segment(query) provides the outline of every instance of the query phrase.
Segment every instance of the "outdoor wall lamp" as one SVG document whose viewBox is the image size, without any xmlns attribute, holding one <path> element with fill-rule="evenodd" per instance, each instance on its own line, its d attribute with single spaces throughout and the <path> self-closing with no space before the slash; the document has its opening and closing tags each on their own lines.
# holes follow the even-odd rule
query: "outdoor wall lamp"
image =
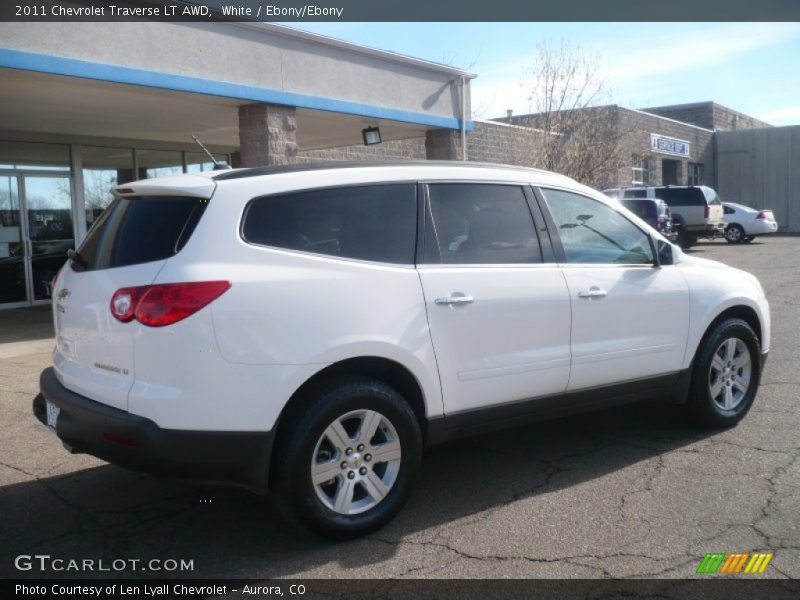
<svg viewBox="0 0 800 600">
<path fill-rule="evenodd" d="M 362 130 L 362 134 L 363 140 L 365 145 L 371 145 L 378 144 L 382 142 L 380 130 L 378 127 L 374 127 L 370 126 Z"/>
</svg>

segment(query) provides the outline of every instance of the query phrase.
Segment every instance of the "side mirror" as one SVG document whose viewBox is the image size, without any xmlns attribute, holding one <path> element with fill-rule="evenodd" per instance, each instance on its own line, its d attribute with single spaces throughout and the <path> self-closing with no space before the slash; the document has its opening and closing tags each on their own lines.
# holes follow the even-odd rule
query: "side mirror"
<svg viewBox="0 0 800 600">
<path fill-rule="evenodd" d="M 670 265 L 674 264 L 673 247 L 671 244 L 663 240 L 657 239 L 656 243 L 658 258 L 658 265 Z"/>
</svg>

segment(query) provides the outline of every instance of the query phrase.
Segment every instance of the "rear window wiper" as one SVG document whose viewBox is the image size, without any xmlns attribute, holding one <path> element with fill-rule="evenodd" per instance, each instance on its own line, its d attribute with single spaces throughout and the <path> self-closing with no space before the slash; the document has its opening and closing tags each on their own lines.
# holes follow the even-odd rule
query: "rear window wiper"
<svg viewBox="0 0 800 600">
<path fill-rule="evenodd" d="M 84 269 L 89 267 L 88 261 L 83 257 L 77 251 L 73 249 L 69 249 L 67 252 L 69 259 L 76 263 L 80 266 L 84 268 Z"/>
</svg>

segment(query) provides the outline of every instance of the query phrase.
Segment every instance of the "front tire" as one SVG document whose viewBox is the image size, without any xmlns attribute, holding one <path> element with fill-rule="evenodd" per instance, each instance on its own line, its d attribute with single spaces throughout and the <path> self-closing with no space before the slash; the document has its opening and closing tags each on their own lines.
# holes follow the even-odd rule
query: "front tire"
<svg viewBox="0 0 800 600">
<path fill-rule="evenodd" d="M 760 382 L 761 360 L 759 341 L 751 326 L 742 319 L 732 318 L 718 323 L 703 342 L 696 355 L 689 397 L 687 405 L 694 420 L 704 426 L 714 428 L 730 427 L 736 425 L 745 416 L 752 406 Z"/>
<path fill-rule="evenodd" d="M 277 470 L 275 486 L 284 510 L 300 522 L 318 533 L 339 539 L 359 537 L 375 531 L 394 518 L 406 501 L 419 468 L 422 452 L 422 436 L 419 423 L 411 407 L 395 389 L 380 381 L 361 377 L 350 377 L 337 380 L 329 387 L 308 400 L 300 418 L 286 424 L 289 429 L 279 445 L 274 465 Z"/>
<path fill-rule="evenodd" d="M 724 234 L 726 241 L 733 244 L 737 243 L 741 243 L 746 238 L 745 233 L 743 229 L 740 225 L 736 224 L 731 224 L 726 227 Z"/>
</svg>

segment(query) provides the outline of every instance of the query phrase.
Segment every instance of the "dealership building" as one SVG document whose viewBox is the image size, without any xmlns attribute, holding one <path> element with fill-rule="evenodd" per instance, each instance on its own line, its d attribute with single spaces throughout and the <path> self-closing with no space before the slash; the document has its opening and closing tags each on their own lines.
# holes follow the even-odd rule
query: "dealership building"
<svg viewBox="0 0 800 600">
<path fill-rule="evenodd" d="M 408 159 L 473 160 L 530 166 L 529 148 L 547 134 L 519 124 L 519 116 L 492 121 L 471 120 L 470 87 L 474 74 L 448 66 L 268 23 L 241 22 L 175 23 L 145 22 L 120 23 L 0 23 L 0 309 L 47 303 L 53 274 L 111 199 L 109 188 L 136 179 L 208 170 L 215 166 L 190 136 L 196 135 L 217 158 L 236 166 L 272 165 L 307 161 L 385 158 Z M 614 117 L 629 133 L 624 151 L 631 163 L 609 177 L 608 185 L 706 184 L 716 187 L 725 199 L 773 209 L 784 230 L 800 232 L 800 127 L 773 127 L 713 102 L 635 110 L 613 106 Z"/>
<path fill-rule="evenodd" d="M 238 166 L 268 165 L 324 158 L 355 158 L 381 156 L 396 158 L 455 158 L 473 125 L 469 118 L 471 73 L 444 65 L 353 44 L 272 24 L 247 22 L 173 23 L 160 22 L 82 23 L 41 22 L 37 23 L 0 23 L 0 307 L 13 307 L 48 302 L 51 277 L 65 258 L 65 252 L 83 239 L 88 228 L 111 199 L 109 188 L 136 179 L 211 169 L 213 165 L 190 136 L 195 134 L 216 157 Z M 378 135 L 383 143 L 367 147 L 363 141 Z"/>
</svg>

